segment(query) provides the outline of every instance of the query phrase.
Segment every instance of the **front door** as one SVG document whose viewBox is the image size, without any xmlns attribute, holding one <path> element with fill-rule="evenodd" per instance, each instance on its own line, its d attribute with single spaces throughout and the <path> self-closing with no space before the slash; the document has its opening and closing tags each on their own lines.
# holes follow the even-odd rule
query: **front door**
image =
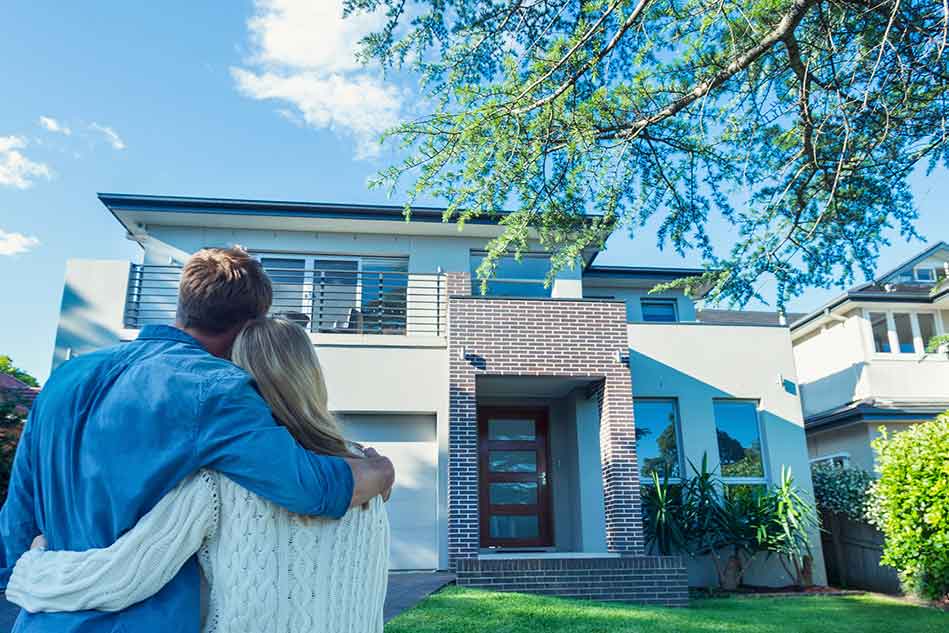
<svg viewBox="0 0 949 633">
<path fill-rule="evenodd" d="M 548 422 L 546 409 L 529 409 L 479 408 L 479 488 L 481 547 L 545 547 L 553 545 L 549 506 L 550 497 L 547 467 L 547 444 Z"/>
</svg>

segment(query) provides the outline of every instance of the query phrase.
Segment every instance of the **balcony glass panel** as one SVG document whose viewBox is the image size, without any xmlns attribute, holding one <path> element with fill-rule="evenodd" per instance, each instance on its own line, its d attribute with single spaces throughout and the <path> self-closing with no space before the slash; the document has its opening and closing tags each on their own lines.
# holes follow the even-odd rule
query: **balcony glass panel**
<svg viewBox="0 0 949 633">
<path fill-rule="evenodd" d="M 878 353 L 890 353 L 891 349 L 888 330 L 887 317 L 886 313 L 870 313 L 870 318 L 873 337 L 875 350 Z"/>
</svg>

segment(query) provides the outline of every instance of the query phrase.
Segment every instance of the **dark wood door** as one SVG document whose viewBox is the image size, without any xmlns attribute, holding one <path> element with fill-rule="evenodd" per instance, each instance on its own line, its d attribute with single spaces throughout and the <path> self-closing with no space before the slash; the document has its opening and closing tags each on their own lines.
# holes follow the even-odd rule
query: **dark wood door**
<svg viewBox="0 0 949 633">
<path fill-rule="evenodd" d="M 481 543 L 482 547 L 544 547 L 552 545 L 552 538 L 547 450 L 548 426 L 547 411 L 542 409 L 479 408 L 479 490 Z"/>
</svg>

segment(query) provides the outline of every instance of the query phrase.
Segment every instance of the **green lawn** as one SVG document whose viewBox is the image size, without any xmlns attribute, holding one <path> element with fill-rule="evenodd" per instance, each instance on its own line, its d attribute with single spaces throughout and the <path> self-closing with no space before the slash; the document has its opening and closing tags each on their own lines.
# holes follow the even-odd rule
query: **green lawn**
<svg viewBox="0 0 949 633">
<path fill-rule="evenodd" d="M 415 608 L 399 616 L 386 626 L 385 633 L 718 633 L 943 633 L 949 630 L 949 613 L 878 596 L 810 597 L 775 599 L 718 599 L 694 600 L 689 608 L 679 609 L 598 603 L 516 594 L 504 594 L 450 587 L 430 597 Z"/>
</svg>

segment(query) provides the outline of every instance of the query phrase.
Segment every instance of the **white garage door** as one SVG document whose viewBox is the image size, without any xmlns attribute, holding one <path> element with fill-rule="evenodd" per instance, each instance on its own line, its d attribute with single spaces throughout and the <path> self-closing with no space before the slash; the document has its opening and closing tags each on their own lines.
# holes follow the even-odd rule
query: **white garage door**
<svg viewBox="0 0 949 633">
<path fill-rule="evenodd" d="M 346 437 L 376 449 L 391 459 L 396 470 L 397 484 L 387 505 L 391 529 L 391 546 L 390 569 L 436 569 L 438 565 L 437 524 L 437 446 L 435 417 L 423 415 L 392 415 L 340 414 Z"/>
</svg>

